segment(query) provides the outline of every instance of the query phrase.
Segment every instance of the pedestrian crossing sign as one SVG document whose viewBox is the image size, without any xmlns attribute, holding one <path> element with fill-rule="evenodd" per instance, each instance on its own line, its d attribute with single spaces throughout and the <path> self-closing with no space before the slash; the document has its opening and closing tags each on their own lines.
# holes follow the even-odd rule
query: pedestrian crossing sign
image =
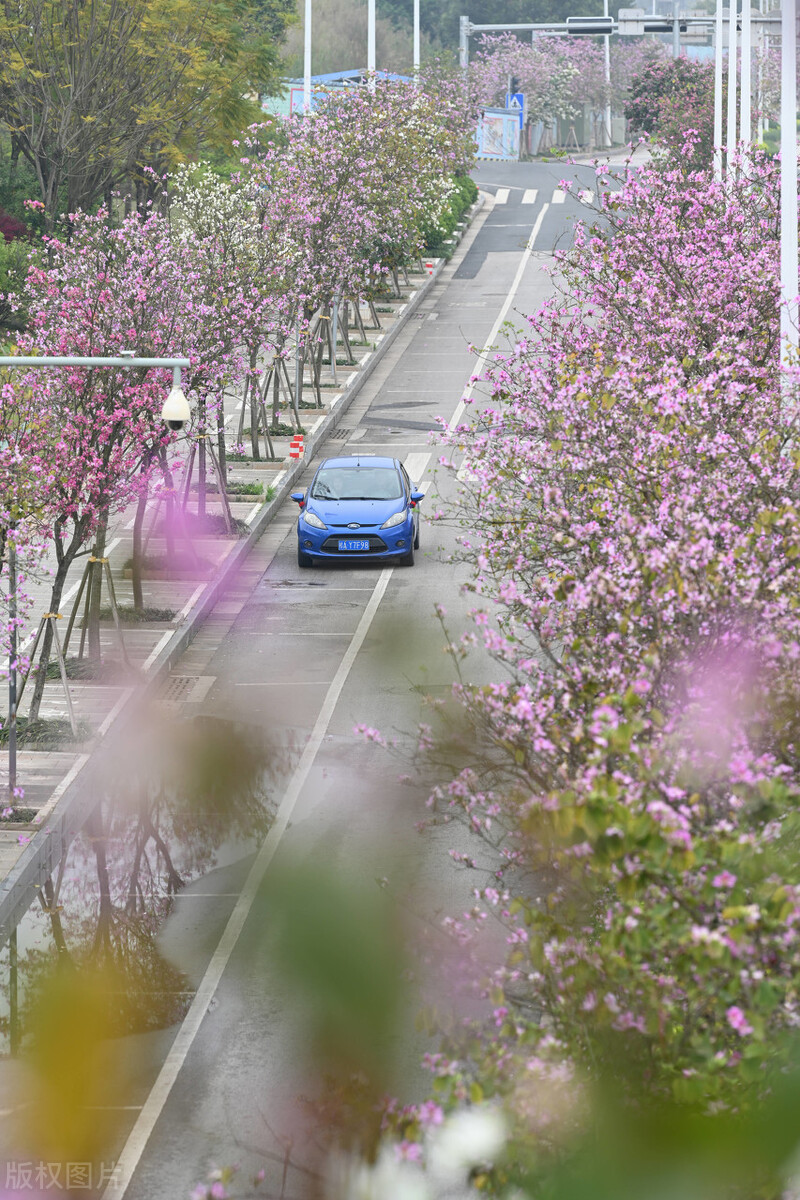
<svg viewBox="0 0 800 1200">
<path fill-rule="evenodd" d="M 518 111 L 519 117 L 519 125 L 521 131 L 524 127 L 525 103 L 525 94 L 518 92 L 512 93 L 507 91 L 505 101 L 505 109 Z"/>
</svg>

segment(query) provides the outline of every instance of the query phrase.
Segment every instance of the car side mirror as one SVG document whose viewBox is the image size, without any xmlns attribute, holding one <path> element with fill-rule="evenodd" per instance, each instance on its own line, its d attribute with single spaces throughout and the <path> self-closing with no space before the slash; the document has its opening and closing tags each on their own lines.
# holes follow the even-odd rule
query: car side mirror
<svg viewBox="0 0 800 1200">
<path fill-rule="evenodd" d="M 291 499 L 297 503 L 302 509 L 304 506 L 306 497 L 303 491 L 299 492 L 291 493 Z"/>
<path fill-rule="evenodd" d="M 415 490 L 411 492 L 411 502 L 418 503 L 424 499 L 425 493 L 419 490 Z"/>
</svg>

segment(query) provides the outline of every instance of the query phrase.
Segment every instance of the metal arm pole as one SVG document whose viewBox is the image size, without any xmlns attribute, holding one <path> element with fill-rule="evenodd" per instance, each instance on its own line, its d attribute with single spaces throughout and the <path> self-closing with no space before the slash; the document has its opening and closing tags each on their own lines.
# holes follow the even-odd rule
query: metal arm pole
<svg viewBox="0 0 800 1200">
<path fill-rule="evenodd" d="M 726 144 L 727 156 L 727 172 L 730 177 L 733 170 L 733 159 L 736 149 L 737 136 L 736 129 L 737 103 L 737 0 L 729 0 L 730 4 L 729 15 L 729 38 L 728 59 L 727 130 Z"/>
<path fill-rule="evenodd" d="M 742 0 L 741 21 L 741 85 L 740 108 L 740 137 L 744 153 L 749 152 L 751 141 L 752 108 L 751 103 L 752 42 L 751 29 L 751 9 L 750 0 Z"/>
<path fill-rule="evenodd" d="M 304 91 L 303 104 L 306 111 L 310 109 L 311 101 L 312 48 L 312 0 L 305 0 L 304 35 Z"/>
<path fill-rule="evenodd" d="M 796 115 L 796 0 L 782 0 L 781 93 L 781 237 L 781 302 L 780 322 L 782 363 L 785 367 L 795 361 L 798 341 L 797 317 L 798 274 L 798 233 L 797 210 L 798 197 Z"/>
<path fill-rule="evenodd" d="M 374 91 L 375 85 L 376 57 L 376 10 L 375 8 L 376 0 L 368 0 L 368 34 L 367 57 L 368 83 L 369 88 Z"/>
<path fill-rule="evenodd" d="M 461 68 L 466 71 L 469 64 L 469 49 L 470 21 L 468 16 L 461 15 L 459 27 L 459 60 Z"/>
<path fill-rule="evenodd" d="M 723 91 L 723 51 L 724 33 L 723 0 L 716 0 L 715 37 L 714 90 L 714 175 L 717 180 L 721 180 L 723 175 L 722 158 L 722 113 Z"/>
</svg>

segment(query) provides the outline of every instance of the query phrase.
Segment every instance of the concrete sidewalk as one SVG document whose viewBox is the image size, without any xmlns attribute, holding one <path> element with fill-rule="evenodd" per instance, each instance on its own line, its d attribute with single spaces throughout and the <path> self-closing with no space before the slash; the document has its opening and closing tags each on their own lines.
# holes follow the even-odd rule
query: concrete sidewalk
<svg viewBox="0 0 800 1200">
<path fill-rule="evenodd" d="M 228 461 L 229 480 L 262 484 L 263 496 L 230 497 L 232 513 L 247 531 L 239 536 L 197 536 L 194 542 L 198 555 L 213 565 L 208 574 L 144 581 L 145 605 L 173 612 L 171 618 L 122 626 L 131 668 L 124 668 L 113 621 L 103 621 L 101 636 L 104 659 L 118 666 L 108 683 L 93 679 L 69 679 L 69 693 L 82 738 L 39 750 L 25 745 L 18 754 L 18 784 L 25 792 L 19 804 L 28 819 L 22 822 L 0 821 L 0 947 L 57 864 L 75 833 L 81 828 L 93 803 L 90 771 L 95 760 L 101 760 L 114 736 L 119 734 L 134 700 L 169 704 L 170 668 L 217 606 L 229 582 L 283 502 L 306 465 L 289 457 L 290 436 L 274 438 L 277 462 Z M 400 328 L 411 318 L 443 265 L 443 260 L 430 260 L 432 273 L 412 274 L 400 300 L 381 302 L 381 330 L 367 328 L 368 346 L 351 343 L 357 364 L 338 368 L 338 386 L 323 388 L 323 408 L 301 409 L 307 459 L 318 443 L 333 436 L 341 418 Z M 132 551 L 133 510 L 121 513 L 108 533 L 107 550 L 119 606 L 132 606 L 132 586 L 122 570 Z M 68 719 L 67 703 L 60 678 L 48 679 L 41 709 L 41 717 Z M 69 575 L 58 629 L 63 638 L 86 561 L 81 557 Z M 233 401 L 226 415 L 230 446 L 235 442 L 240 405 Z M 34 593 L 37 613 L 46 613 L 51 589 L 45 579 Z M 165 543 L 157 522 L 147 550 L 148 556 L 165 555 Z M 5 750 L 0 759 L 0 789 L 8 788 L 8 756 Z M 220 499 L 211 495 L 207 502 L 207 513 L 222 515 Z M 69 646 L 70 657 L 77 653 L 80 631 L 76 623 Z M 33 685 L 27 686 L 20 712 L 25 716 Z M 306 399 L 314 398 L 308 378 L 303 388 Z M 483 204 L 479 199 L 464 227 Z M 149 512 L 145 528 L 153 522 Z"/>
</svg>

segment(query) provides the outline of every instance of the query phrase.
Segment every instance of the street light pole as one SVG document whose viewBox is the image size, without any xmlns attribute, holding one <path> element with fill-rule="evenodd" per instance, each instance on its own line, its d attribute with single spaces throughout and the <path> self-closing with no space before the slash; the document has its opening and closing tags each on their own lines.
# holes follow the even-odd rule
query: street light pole
<svg viewBox="0 0 800 1200">
<path fill-rule="evenodd" d="M 733 160 L 736 148 L 737 82 L 737 0 L 729 0 L 729 38 L 728 61 L 727 126 L 726 146 L 727 158 L 727 173 L 730 178 L 733 172 Z"/>
<path fill-rule="evenodd" d="M 673 24 L 672 28 L 673 42 L 672 50 L 673 58 L 677 60 L 680 56 L 680 25 L 679 16 L 680 0 L 673 0 Z"/>
<path fill-rule="evenodd" d="M 304 49 L 304 96 L 303 100 L 304 110 L 309 111 L 311 103 L 312 46 L 312 0 L 305 0 Z"/>
<path fill-rule="evenodd" d="M 796 0 L 783 0 L 781 14 L 781 186 L 780 205 L 781 227 L 780 231 L 781 301 L 780 324 L 781 346 L 781 363 L 785 367 L 795 362 L 798 342 L 797 317 L 798 273 L 798 236 L 797 213 L 798 194 L 796 117 L 797 113 L 796 90 Z"/>
<path fill-rule="evenodd" d="M 8 595 L 10 632 L 9 651 L 8 712 L 9 782 L 9 805 L 13 807 L 17 783 L 17 576 L 15 530 L 11 530 L 7 536 L 8 566 Z"/>
<path fill-rule="evenodd" d="M 416 85 L 419 86 L 420 57 L 420 0 L 413 0 L 413 67 Z"/>
<path fill-rule="evenodd" d="M 714 175 L 719 182 L 723 176 L 722 157 L 722 112 L 723 90 L 723 51 L 724 35 L 723 0 L 716 0 L 715 42 L 714 89 Z"/>
<path fill-rule="evenodd" d="M 375 85 L 376 57 L 376 0 L 368 0 L 368 34 L 367 57 L 368 85 L 370 90 L 374 91 Z"/>
<path fill-rule="evenodd" d="M 612 146 L 611 127 L 611 114 L 610 91 L 611 84 L 610 65 L 610 37 L 607 33 L 603 38 L 604 44 L 604 73 L 606 92 L 606 103 L 604 112 L 605 138 L 607 146 Z M 608 0 L 604 0 L 604 16 L 609 17 L 609 4 Z"/>
<path fill-rule="evenodd" d="M 751 9 L 750 0 L 742 0 L 741 19 L 741 86 L 740 109 L 740 137 L 744 154 L 750 150 L 751 138 L 752 108 L 751 101 L 752 44 L 751 27 Z"/>
</svg>

